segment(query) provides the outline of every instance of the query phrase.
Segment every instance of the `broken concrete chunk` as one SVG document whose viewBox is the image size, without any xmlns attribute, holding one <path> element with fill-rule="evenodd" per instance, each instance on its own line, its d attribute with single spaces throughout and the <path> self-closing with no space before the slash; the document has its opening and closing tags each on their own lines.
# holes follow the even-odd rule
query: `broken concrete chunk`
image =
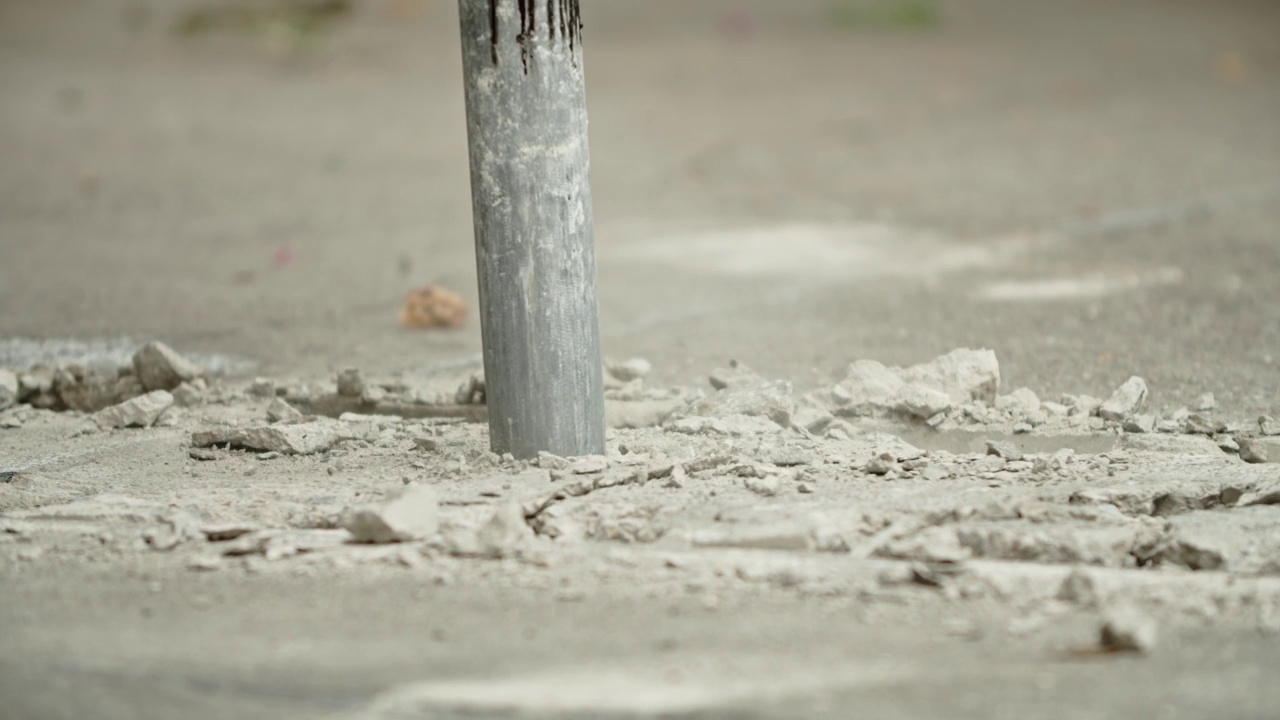
<svg viewBox="0 0 1280 720">
<path fill-rule="evenodd" d="M 1126 432 L 1133 433 L 1153 433 L 1156 429 L 1156 419 L 1154 415 L 1148 414 L 1138 414 L 1124 421 L 1123 428 Z"/>
<path fill-rule="evenodd" d="M 1257 464 L 1268 462 L 1269 456 L 1267 445 L 1263 443 L 1250 438 L 1238 438 L 1237 443 L 1239 447 L 1239 455 L 1241 459 L 1248 463 Z"/>
<path fill-rule="evenodd" d="M 7 369 L 0 369 L 0 410 L 5 409 L 17 403 L 19 398 L 20 390 L 19 378 L 17 374 Z"/>
<path fill-rule="evenodd" d="M 1102 649 L 1112 652 L 1130 652 L 1147 653 L 1154 649 L 1157 641 L 1158 627 L 1155 619 L 1135 608 L 1126 608 L 1113 609 L 1107 615 L 1100 630 L 1099 642 Z"/>
<path fill-rule="evenodd" d="M 961 404 L 976 400 L 993 403 L 998 393 L 1000 381 L 999 365 L 994 352 L 988 349 L 971 350 L 966 348 L 954 350 L 930 362 L 903 369 L 898 374 L 904 382 L 926 386 L 949 394 L 954 403 Z"/>
<path fill-rule="evenodd" d="M 1216 408 L 1216 398 L 1212 392 L 1206 392 L 1197 397 L 1193 405 L 1193 409 L 1201 411 L 1210 411 Z"/>
<path fill-rule="evenodd" d="M 175 404 L 179 407 L 192 407 L 200 404 L 204 399 L 204 392 L 206 387 L 202 380 L 181 383 L 172 390 Z"/>
<path fill-rule="evenodd" d="M 607 366 L 607 371 L 615 378 L 623 383 L 644 378 L 650 373 L 652 367 L 648 360 L 641 358 L 632 358 L 620 363 L 612 363 Z"/>
<path fill-rule="evenodd" d="M 1069 414 L 1070 410 L 1067 406 L 1056 402 L 1048 401 L 1041 402 L 1041 409 L 1048 415 L 1056 417 L 1065 417 Z"/>
<path fill-rule="evenodd" d="M 999 457 L 1007 461 L 1017 461 L 1023 459 L 1023 453 L 1014 443 L 1007 441 L 986 441 L 986 451 L 987 455 Z"/>
<path fill-rule="evenodd" d="M 896 395 L 893 402 L 894 409 L 920 419 L 927 419 L 951 409 L 952 405 L 951 396 L 945 392 L 917 384 L 910 384 L 902 387 Z"/>
<path fill-rule="evenodd" d="M 1102 418 L 1116 422 L 1122 422 L 1142 410 L 1145 406 L 1148 392 L 1146 383 L 1141 377 L 1133 376 L 1119 387 L 1099 408 L 1098 413 Z"/>
<path fill-rule="evenodd" d="M 525 519 L 524 512 L 518 504 L 507 504 L 497 508 L 489 520 L 478 530 L 476 537 L 479 553 L 483 556 L 493 558 L 510 557 L 533 540 L 534 534 Z"/>
<path fill-rule="evenodd" d="M 803 407 L 797 410 L 792 417 L 792 425 L 812 433 L 819 434 L 825 431 L 834 419 L 831 413 L 821 408 Z"/>
<path fill-rule="evenodd" d="M 258 451 L 271 451 L 287 454 L 307 455 L 326 450 L 338 442 L 352 437 L 339 423 L 325 418 L 309 422 L 244 428 L 217 428 L 194 432 L 192 436 L 192 447 L 208 447 L 216 445 L 225 445 Z"/>
<path fill-rule="evenodd" d="M 1151 434 L 1132 434 L 1121 437 L 1119 448 L 1130 450 L 1197 455 L 1222 456 L 1223 452 L 1214 441 L 1207 437 L 1187 435 Z"/>
<path fill-rule="evenodd" d="M 869 474 L 878 475 L 885 475 L 897 468 L 894 455 L 890 453 L 883 453 L 872 458 L 864 467 L 864 471 Z"/>
<path fill-rule="evenodd" d="M 338 396 L 359 398 L 365 389 L 365 384 L 359 368 L 346 368 L 339 372 L 336 379 L 337 392 Z"/>
<path fill-rule="evenodd" d="M 1262 435 L 1267 436 L 1275 436 L 1280 435 L 1280 422 L 1269 416 L 1261 416 L 1258 420 L 1259 429 Z"/>
<path fill-rule="evenodd" d="M 104 367 L 88 368 L 78 365 L 70 365 L 56 371 L 54 377 L 54 393 L 64 406 L 86 413 L 93 413 L 142 394 L 144 390 L 140 381 L 132 373 L 123 375 L 115 368 Z"/>
<path fill-rule="evenodd" d="M 276 396 L 276 390 L 274 382 L 268 378 L 259 377 L 254 379 L 249 389 L 251 395 L 262 398 L 271 398 Z"/>
<path fill-rule="evenodd" d="M 266 413 L 269 421 L 273 423 L 288 422 L 297 422 L 303 418 L 303 414 L 291 405 L 283 398 L 277 397 L 267 406 Z"/>
<path fill-rule="evenodd" d="M 768 476 L 763 478 L 748 478 L 744 479 L 744 486 L 750 491 L 759 495 L 769 497 L 775 496 L 781 491 L 781 482 L 777 476 Z"/>
<path fill-rule="evenodd" d="M 352 509 L 343 519 L 343 527 L 351 533 L 353 542 L 377 544 L 410 541 L 426 539 L 438 531 L 438 500 L 434 489 L 428 486 L 413 486 L 380 503 Z"/>
<path fill-rule="evenodd" d="M 879 362 L 871 360 L 858 360 L 849 366 L 846 377 L 833 391 L 833 396 L 838 404 L 845 406 L 857 413 L 868 412 L 874 409 L 888 407 L 905 385 L 902 379 L 894 372 Z"/>
<path fill-rule="evenodd" d="M 795 404 L 791 394 L 791 384 L 784 381 L 754 381 L 734 384 L 692 404 L 692 415 L 715 418 L 737 415 L 766 417 L 783 428 L 790 427 Z"/>
<path fill-rule="evenodd" d="M 134 355 L 132 359 L 133 370 L 145 390 L 172 390 L 183 382 L 194 380 L 204 374 L 202 369 L 184 358 L 170 347 L 160 342 L 151 342 L 141 347 Z"/>
<path fill-rule="evenodd" d="M 1198 413 L 1194 413 L 1187 416 L 1183 424 L 1183 431 L 1189 434 L 1195 434 L 1211 436 L 1226 431 L 1226 424 L 1221 421 L 1206 417 Z"/>
<path fill-rule="evenodd" d="M 1023 415 L 1030 415 L 1040 411 L 1042 407 L 1041 401 L 1033 391 L 1026 387 L 1022 387 L 1013 391 L 1010 395 L 1018 403 Z"/>
<path fill-rule="evenodd" d="M 149 427 L 154 424 L 161 414 L 173 404 L 174 398 L 168 391 L 156 390 L 100 411 L 93 418 L 99 428 Z"/>
<path fill-rule="evenodd" d="M 582 475 L 600 473 L 608 469 L 609 465 L 608 459 L 603 456 L 585 456 L 583 457 L 574 459 L 568 463 L 568 470 L 575 474 Z"/>
</svg>

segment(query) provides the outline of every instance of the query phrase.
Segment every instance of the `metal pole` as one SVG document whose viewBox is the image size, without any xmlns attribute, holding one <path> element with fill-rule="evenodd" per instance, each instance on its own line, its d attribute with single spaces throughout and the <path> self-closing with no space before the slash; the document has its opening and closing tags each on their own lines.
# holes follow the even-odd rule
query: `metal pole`
<svg viewBox="0 0 1280 720">
<path fill-rule="evenodd" d="M 493 451 L 531 459 L 541 450 L 564 456 L 605 453 L 602 361 L 600 345 L 579 0 L 459 0 L 481 319 L 491 444 Z"/>
</svg>

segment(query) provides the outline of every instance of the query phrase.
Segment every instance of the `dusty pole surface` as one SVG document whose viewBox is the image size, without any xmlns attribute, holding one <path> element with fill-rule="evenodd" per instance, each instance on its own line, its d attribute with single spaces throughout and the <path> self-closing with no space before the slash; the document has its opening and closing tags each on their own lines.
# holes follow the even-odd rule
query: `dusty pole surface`
<svg viewBox="0 0 1280 720">
<path fill-rule="evenodd" d="M 459 0 L 486 390 L 492 450 L 529 459 L 542 450 L 567 457 L 605 452 L 602 365 L 600 345 L 579 0 Z"/>
</svg>

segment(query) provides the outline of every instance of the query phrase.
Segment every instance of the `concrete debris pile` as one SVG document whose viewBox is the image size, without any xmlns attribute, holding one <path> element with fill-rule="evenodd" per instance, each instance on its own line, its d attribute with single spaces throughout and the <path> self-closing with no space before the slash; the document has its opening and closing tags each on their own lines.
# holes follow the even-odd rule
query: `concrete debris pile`
<svg viewBox="0 0 1280 720">
<path fill-rule="evenodd" d="M 88 416 L 100 428 L 162 426 L 155 449 L 182 479 L 134 481 L 129 472 L 99 480 L 90 465 L 31 462 L 0 468 L 0 536 L 31 547 L 24 563 L 45 553 L 154 552 L 198 573 L 279 566 L 339 568 L 376 562 L 452 578 L 470 572 L 546 571 L 569 557 L 586 564 L 605 553 L 631 568 L 658 562 L 673 577 L 694 567 L 714 581 L 809 593 L 934 593 L 943 598 L 1045 596 L 1047 601 L 1103 610 L 1118 596 L 1141 598 L 1128 578 L 1141 576 L 1164 587 L 1193 575 L 1204 587 L 1177 600 L 1189 606 L 1211 599 L 1280 592 L 1280 477 L 1270 463 L 1280 459 L 1280 424 L 1270 417 L 1235 424 L 1220 422 L 1213 397 L 1196 398 L 1193 408 L 1161 416 L 1150 409 L 1150 389 L 1136 376 L 1102 397 L 1075 395 L 1045 401 L 1025 387 L 1003 393 L 996 356 L 988 350 L 960 350 L 906 369 L 859 360 L 836 387 L 802 395 L 738 362 L 711 372 L 707 391 L 650 389 L 651 364 L 638 358 L 606 365 L 603 371 L 610 414 L 607 455 L 571 458 L 545 454 L 526 462 L 491 452 L 484 422 L 485 378 L 472 367 L 420 381 L 374 379 L 349 368 L 314 386 L 269 378 L 211 385 L 171 350 L 157 344 L 139 351 L 130 368 L 100 381 L 52 379 L 45 385 L 0 373 L 0 422 L 32 412 L 60 439 L 86 418 L 31 409 L 42 391 L 84 402 L 92 386 L 116 400 Z M 1147 630 L 1115 624 L 1101 643 L 1108 652 L 1151 648 Z M 72 452 L 97 453 L 120 437 L 83 437 L 75 431 Z M 174 412 L 185 392 L 194 393 L 199 410 Z M 833 579 L 844 571 L 868 574 L 847 587 Z M 85 492 L 108 487 L 140 498 Z"/>
</svg>

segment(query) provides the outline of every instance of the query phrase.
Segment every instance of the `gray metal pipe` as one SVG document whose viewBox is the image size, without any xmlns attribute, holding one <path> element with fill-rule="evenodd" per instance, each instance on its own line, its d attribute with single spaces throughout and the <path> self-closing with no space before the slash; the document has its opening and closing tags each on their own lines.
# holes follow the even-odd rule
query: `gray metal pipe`
<svg viewBox="0 0 1280 720">
<path fill-rule="evenodd" d="M 581 32 L 578 0 L 459 0 L 481 321 L 489 424 L 493 451 L 531 459 L 541 450 L 564 456 L 601 454 L 605 451 L 603 389 Z"/>
</svg>

